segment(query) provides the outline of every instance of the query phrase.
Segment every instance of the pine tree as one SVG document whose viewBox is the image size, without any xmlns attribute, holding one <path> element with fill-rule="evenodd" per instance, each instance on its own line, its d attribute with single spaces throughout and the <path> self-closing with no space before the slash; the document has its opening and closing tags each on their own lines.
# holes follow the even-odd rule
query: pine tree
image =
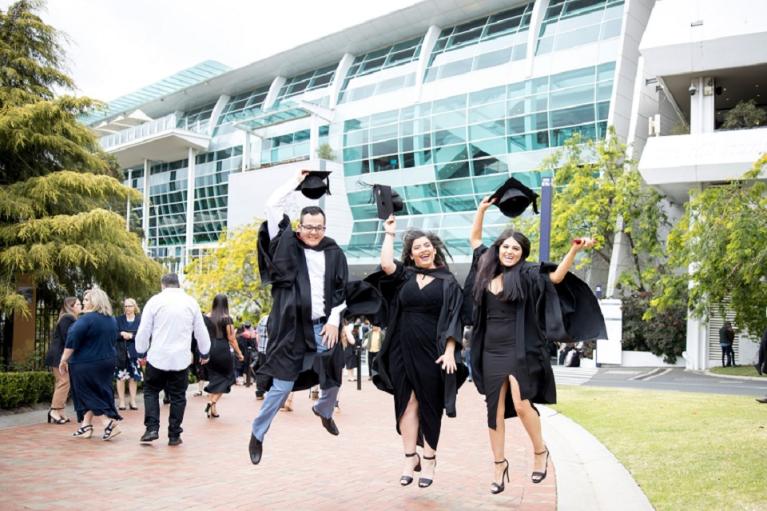
<svg viewBox="0 0 767 511">
<path fill-rule="evenodd" d="M 139 237 L 127 231 L 123 214 L 127 199 L 136 204 L 143 199 L 139 193 L 123 185 L 116 179 L 117 167 L 112 158 L 101 150 L 93 133 L 76 118 L 100 105 L 91 99 L 55 94 L 54 87 L 71 90 L 75 84 L 62 69 L 64 57 L 60 34 L 52 27 L 44 23 L 36 13 L 43 5 L 41 1 L 21 0 L 0 13 L 0 308 L 9 313 L 29 314 L 28 304 L 16 288 L 21 277 L 30 278 L 39 289 L 53 291 L 56 295 L 69 294 L 96 283 L 116 300 L 126 296 L 145 297 L 157 288 L 162 268 L 143 253 Z"/>
</svg>

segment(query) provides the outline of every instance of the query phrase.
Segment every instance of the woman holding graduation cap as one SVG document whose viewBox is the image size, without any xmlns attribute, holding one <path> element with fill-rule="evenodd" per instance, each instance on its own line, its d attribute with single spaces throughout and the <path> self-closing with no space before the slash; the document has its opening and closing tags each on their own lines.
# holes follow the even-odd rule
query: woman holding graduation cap
<svg viewBox="0 0 767 511">
<path fill-rule="evenodd" d="M 389 306 L 387 335 L 375 362 L 375 368 L 378 372 L 373 379 L 377 387 L 394 395 L 396 429 L 402 436 L 405 458 L 400 484 L 406 486 L 413 482 L 414 472 L 422 472 L 417 485 L 424 489 L 432 484 L 436 463 L 436 450 L 438 446 L 443 410 L 451 417 L 455 416 L 455 402 L 457 389 L 466 376 L 463 364 L 456 364 L 455 350 L 462 333 L 461 315 L 462 293 L 459 284 L 449 270 L 445 258 L 447 251 L 441 240 L 433 234 L 416 231 L 406 231 L 403 241 L 402 261 L 395 261 L 393 251 L 396 223 L 395 216 L 391 213 L 384 223 L 385 237 L 381 252 L 381 271 L 367 278 L 377 282 Z M 416 445 L 423 446 L 423 458 L 416 451 Z"/>
<path fill-rule="evenodd" d="M 542 438 L 540 418 L 533 403 L 556 403 L 556 390 L 546 343 L 567 338 L 582 340 L 604 337 L 605 326 L 597 301 L 586 284 L 568 272 L 579 250 L 593 247 L 594 241 L 588 238 L 575 239 L 560 265 L 526 262 L 530 252 L 530 242 L 523 234 L 512 229 L 505 229 L 489 247 L 482 244 L 482 229 L 485 212 L 495 203 L 506 216 L 519 216 L 538 197 L 534 192 L 512 177 L 493 195 L 482 200 L 476 213 L 469 240 L 474 251 L 472 266 L 465 287 L 465 292 L 470 293 L 473 306 L 472 372 L 474 381 L 480 393 L 486 396 L 488 426 L 495 471 L 490 493 L 496 494 L 504 491 L 508 477 L 509 463 L 505 456 L 505 418 L 518 416 L 532 442 L 534 453 L 531 481 L 538 484 L 546 478 L 549 453 Z"/>
</svg>

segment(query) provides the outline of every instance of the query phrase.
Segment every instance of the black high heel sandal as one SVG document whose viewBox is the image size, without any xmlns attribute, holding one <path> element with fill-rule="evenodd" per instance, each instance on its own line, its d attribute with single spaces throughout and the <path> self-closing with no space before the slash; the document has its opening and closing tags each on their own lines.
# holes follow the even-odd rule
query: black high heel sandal
<svg viewBox="0 0 767 511">
<path fill-rule="evenodd" d="M 69 422 L 69 420 L 65 418 L 62 417 L 56 418 L 52 416 L 52 409 L 50 409 L 48 413 L 47 419 L 47 423 L 49 424 L 53 423 L 54 424 L 64 424 L 68 422 Z"/>
<path fill-rule="evenodd" d="M 494 461 L 494 463 L 499 465 L 505 463 L 506 466 L 502 474 L 500 484 L 493 482 L 491 484 L 491 494 L 497 494 L 502 492 L 505 490 L 505 486 L 504 477 L 506 480 L 506 482 L 510 482 L 509 473 L 509 463 L 507 459 L 500 461 Z"/>
<path fill-rule="evenodd" d="M 405 454 L 405 457 L 410 458 L 414 456 L 418 456 L 418 461 L 413 470 L 415 472 L 421 472 L 421 461 L 420 457 L 416 452 Z M 407 486 L 413 482 L 413 477 L 409 476 L 403 475 L 400 479 L 401 486 Z"/>
<path fill-rule="evenodd" d="M 537 471 L 533 471 L 531 475 L 531 479 L 533 483 L 537 484 L 541 482 L 546 478 L 547 474 L 548 465 L 549 457 L 549 452 L 547 448 L 541 452 L 535 452 L 534 455 L 541 455 L 545 453 L 546 455 L 545 467 L 543 472 Z"/>
<path fill-rule="evenodd" d="M 426 488 L 430 486 L 433 482 L 433 479 L 426 478 L 422 477 L 420 477 L 418 482 L 418 486 L 421 488 Z M 423 456 L 424 461 L 425 460 L 434 460 L 434 464 L 436 469 L 436 453 L 433 457 Z"/>
<path fill-rule="evenodd" d="M 208 402 L 205 409 L 205 413 L 207 417 L 208 418 L 210 419 L 212 415 L 211 414 L 212 403 Z"/>
<path fill-rule="evenodd" d="M 117 421 L 112 418 L 106 427 L 105 426 L 104 432 L 102 436 L 102 440 L 106 441 L 111 439 L 120 434 L 121 430 L 119 429 L 119 425 Z"/>
</svg>

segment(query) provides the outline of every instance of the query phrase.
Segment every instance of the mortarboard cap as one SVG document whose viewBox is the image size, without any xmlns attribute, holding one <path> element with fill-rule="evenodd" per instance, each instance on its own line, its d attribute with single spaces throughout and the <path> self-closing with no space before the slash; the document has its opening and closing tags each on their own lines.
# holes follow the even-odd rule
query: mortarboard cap
<svg viewBox="0 0 767 511">
<path fill-rule="evenodd" d="M 379 219 L 385 220 L 393 213 L 404 210 L 404 205 L 402 200 L 398 193 L 389 186 L 375 184 L 377 185 L 373 185 L 373 198 L 377 207 L 377 215 Z"/>
<path fill-rule="evenodd" d="M 303 195 L 310 199 L 318 199 L 326 194 L 330 195 L 329 180 L 330 171 L 309 171 L 309 173 L 304 179 L 296 188 L 297 191 L 301 191 Z"/>
<path fill-rule="evenodd" d="M 491 195 L 491 199 L 496 199 L 495 203 L 504 215 L 508 217 L 516 217 L 521 215 L 532 202 L 534 212 L 538 214 L 537 202 L 538 194 L 534 192 L 514 177 L 511 177 Z"/>
</svg>

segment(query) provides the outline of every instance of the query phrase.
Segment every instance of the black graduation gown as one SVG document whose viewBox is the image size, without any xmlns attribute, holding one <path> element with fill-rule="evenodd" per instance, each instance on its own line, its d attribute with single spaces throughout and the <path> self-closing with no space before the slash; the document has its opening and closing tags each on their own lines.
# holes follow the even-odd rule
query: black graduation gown
<svg viewBox="0 0 767 511">
<path fill-rule="evenodd" d="M 418 273 L 426 273 L 434 277 L 437 282 L 432 282 L 427 287 L 442 284 L 442 303 L 436 323 L 435 353 L 439 355 L 444 353 L 448 338 L 453 338 L 457 344 L 462 338 L 462 329 L 461 312 L 463 297 L 461 289 L 454 276 L 445 268 L 424 271 L 411 267 L 406 267 L 397 261 L 395 273 L 387 275 L 381 270 L 368 276 L 365 280 L 377 286 L 388 306 L 388 317 L 386 333 L 381 349 L 373 362 L 374 373 L 373 380 L 376 387 L 395 396 L 395 426 L 399 434 L 399 421 L 405 410 L 413 382 L 409 382 L 407 395 L 401 395 L 401 390 L 393 379 L 394 370 L 391 366 L 391 357 L 395 344 L 403 340 L 406 330 L 401 328 L 400 321 L 403 314 L 401 299 L 402 290 L 409 281 L 414 280 Z M 424 436 L 431 447 L 436 448 L 439 435 L 439 422 L 443 409 L 449 417 L 456 417 L 456 402 L 457 390 L 466 379 L 467 371 L 465 367 L 460 361 L 460 349 L 456 347 L 455 355 L 457 371 L 451 375 L 439 370 L 441 380 L 438 384 L 443 390 L 440 409 L 436 411 L 436 417 L 421 417 L 418 444 L 423 445 Z M 418 408 L 421 415 L 432 408 L 424 405 Z M 435 358 L 427 363 L 434 365 Z"/>
<path fill-rule="evenodd" d="M 551 282 L 548 274 L 556 270 L 557 265 L 545 262 L 537 264 L 524 262 L 520 274 L 526 299 L 514 303 L 516 324 L 515 339 L 524 341 L 516 343 L 516 356 L 520 364 L 526 364 L 530 357 L 537 358 L 542 370 L 537 373 L 539 379 L 534 387 L 537 391 L 530 398 L 532 403 L 556 404 L 556 389 L 553 372 L 550 365 L 548 343 L 559 341 L 581 341 L 606 338 L 606 329 L 603 316 L 597 300 L 588 285 L 569 271 L 562 282 L 556 285 Z M 485 396 L 488 407 L 488 427 L 495 429 L 497 404 L 500 396 L 487 395 L 483 372 L 483 359 L 487 312 L 487 293 L 483 293 L 479 303 L 474 302 L 472 297 L 478 260 L 488 247 L 481 245 L 474 251 L 472 265 L 464 286 L 467 301 L 472 300 L 472 306 L 463 308 L 464 318 L 470 313 L 473 326 L 471 363 L 473 380 L 479 392 Z M 516 413 L 509 390 L 505 397 L 505 418 L 515 417 Z"/>
<path fill-rule="evenodd" d="M 265 362 L 258 370 L 258 374 L 283 380 L 294 381 L 294 390 L 306 389 L 318 384 L 323 388 L 342 385 L 343 351 L 340 341 L 332 350 L 317 354 L 311 318 L 311 294 L 308 271 L 304 251 L 306 247 L 291 230 L 288 216 L 283 216 L 277 236 L 270 240 L 266 221 L 261 224 L 258 237 L 258 255 L 260 276 L 263 284 L 271 284 L 272 309 L 267 322 L 268 342 Z M 325 256 L 324 315 L 329 316 L 331 309 L 344 302 L 348 275 L 347 261 L 341 248 L 330 238 L 325 237 L 315 249 L 323 252 Z"/>
</svg>

